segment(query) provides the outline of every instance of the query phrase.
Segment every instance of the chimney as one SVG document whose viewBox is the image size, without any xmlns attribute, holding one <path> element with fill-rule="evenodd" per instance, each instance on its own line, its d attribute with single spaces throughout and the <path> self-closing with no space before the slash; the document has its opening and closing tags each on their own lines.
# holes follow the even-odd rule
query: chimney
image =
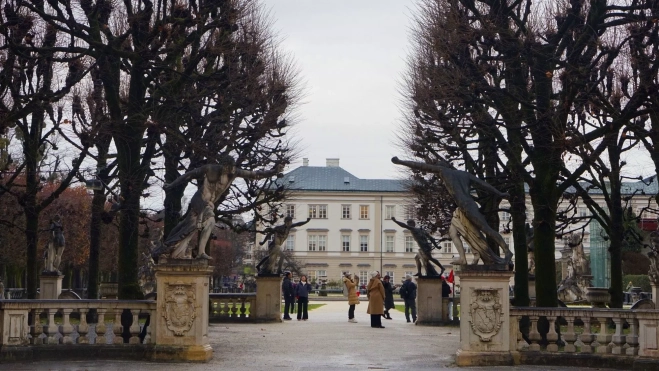
<svg viewBox="0 0 659 371">
<path fill-rule="evenodd" d="M 309 159 L 307 158 L 303 158 L 303 162 L 302 166 L 308 166 L 309 164 Z"/>
<path fill-rule="evenodd" d="M 326 161 L 326 166 L 329 167 L 339 167 L 339 158 L 327 158 Z"/>
</svg>

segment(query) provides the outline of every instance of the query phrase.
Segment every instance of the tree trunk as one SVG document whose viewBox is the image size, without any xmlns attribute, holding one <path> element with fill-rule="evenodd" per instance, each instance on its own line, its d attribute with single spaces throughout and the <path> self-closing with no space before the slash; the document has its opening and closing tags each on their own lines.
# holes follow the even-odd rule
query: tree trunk
<svg viewBox="0 0 659 371">
<path fill-rule="evenodd" d="M 511 192 L 510 202 L 511 206 L 512 230 L 514 242 L 515 263 L 514 286 L 514 297 L 516 306 L 528 306 L 530 303 L 528 277 L 528 245 L 529 241 L 526 240 L 526 230 L 525 232 L 526 216 L 524 182 L 516 182 L 514 188 Z"/>
<path fill-rule="evenodd" d="M 624 235 L 624 212 L 622 206 L 620 168 L 620 149 L 617 145 L 617 133 L 612 137 L 609 143 L 608 150 L 611 169 L 609 176 L 610 184 L 611 210 L 611 230 L 609 251 L 610 255 L 611 285 L 609 289 L 611 297 L 610 308 L 622 308 L 624 299 L 623 294 L 622 269 L 622 247 Z"/>
<path fill-rule="evenodd" d="M 105 194 L 103 190 L 95 190 L 92 204 L 90 230 L 90 244 L 89 267 L 88 296 L 89 299 L 99 299 L 99 276 L 100 254 L 100 248 L 102 233 L 102 214 L 104 210 L 105 200 Z"/>
<path fill-rule="evenodd" d="M 530 190 L 534 211 L 534 254 L 536 265 L 535 269 L 536 275 L 536 307 L 557 307 L 558 303 L 556 282 L 555 261 L 555 239 L 556 211 L 558 202 L 555 194 L 557 181 L 556 177 L 551 176 L 547 176 L 547 172 L 543 173 L 542 169 L 536 169 L 536 174 L 535 185 Z"/>
<path fill-rule="evenodd" d="M 174 227 L 177 225 L 180 219 L 182 204 L 181 199 L 182 199 L 187 183 L 182 185 L 165 191 L 164 210 L 165 208 L 164 226 L 163 237 L 166 238 Z M 178 169 L 178 154 L 174 148 L 176 146 L 171 144 L 169 145 L 165 144 L 163 151 L 165 154 L 165 172 L 164 179 L 166 183 L 171 183 L 180 176 Z"/>
</svg>

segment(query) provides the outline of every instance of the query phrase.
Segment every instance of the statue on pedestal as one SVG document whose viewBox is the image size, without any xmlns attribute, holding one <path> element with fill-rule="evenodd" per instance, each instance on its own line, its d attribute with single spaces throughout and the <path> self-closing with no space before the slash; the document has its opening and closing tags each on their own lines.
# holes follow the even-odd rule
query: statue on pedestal
<svg viewBox="0 0 659 371">
<path fill-rule="evenodd" d="M 263 258 L 256 266 L 259 275 L 278 274 L 282 273 L 282 268 L 284 257 L 281 252 L 282 245 L 285 244 L 291 229 L 297 227 L 307 224 L 311 219 L 309 218 L 305 221 L 296 223 L 292 223 L 292 217 L 286 216 L 284 219 L 284 224 L 272 228 L 268 228 L 264 231 L 266 235 L 260 245 L 262 245 L 267 241 L 269 241 L 268 248 L 268 255 Z"/>
<path fill-rule="evenodd" d="M 535 268 L 534 245 L 534 231 L 530 224 L 526 222 L 525 227 L 526 240 L 527 248 L 528 272 L 529 276 L 535 276 Z"/>
<path fill-rule="evenodd" d="M 170 189 L 194 178 L 199 179 L 198 190 L 192 197 L 186 217 L 172 230 L 163 243 L 153 254 L 154 258 L 167 253 L 171 258 L 180 259 L 191 259 L 192 257 L 187 250 L 188 244 L 195 232 L 199 232 L 198 246 L 196 259 L 211 259 L 204 251 L 215 222 L 215 212 L 216 204 L 231 185 L 236 178 L 262 179 L 271 177 L 275 175 L 281 176 L 280 172 L 283 170 L 283 165 L 279 165 L 275 168 L 267 171 L 249 171 L 236 167 L 234 158 L 227 155 L 220 158 L 217 164 L 208 164 L 187 172 L 170 184 L 165 184 L 164 189 Z"/>
<path fill-rule="evenodd" d="M 648 273 L 649 278 L 652 283 L 659 285 L 659 230 L 650 233 L 650 252 L 648 252 L 648 256 L 650 260 L 650 267 Z"/>
<path fill-rule="evenodd" d="M 440 249 L 435 239 L 427 232 L 421 228 L 416 227 L 414 220 L 408 220 L 407 224 L 397 221 L 393 216 L 391 220 L 401 227 L 410 231 L 415 241 L 417 242 L 419 249 L 415 257 L 418 272 L 416 276 L 421 276 L 421 266 L 425 267 L 426 276 L 441 276 L 445 270 L 445 269 L 437 259 L 432 256 L 433 245 L 438 249 Z M 442 271 L 438 273 L 432 265 L 431 262 L 438 266 Z"/>
<path fill-rule="evenodd" d="M 476 264 L 478 259 L 482 259 L 485 265 L 504 264 L 511 264 L 513 254 L 501 235 L 488 224 L 484 216 L 480 213 L 478 205 L 471 195 L 471 189 L 475 186 L 504 198 L 510 197 L 507 193 L 503 193 L 482 180 L 469 173 L 452 168 L 450 164 L 443 162 L 432 164 L 410 161 L 404 161 L 394 157 L 392 163 L 403 165 L 416 170 L 431 172 L 437 175 L 443 182 L 447 190 L 457 206 L 452 219 L 448 234 L 461 255 L 455 264 L 467 264 L 463 244 L 460 238 L 461 235 L 470 245 L 476 256 L 472 264 Z M 499 257 L 489 247 L 483 234 L 495 241 L 505 254 L 504 258 Z"/>
<path fill-rule="evenodd" d="M 43 230 L 51 233 L 51 237 L 47 247 L 44 253 L 44 273 L 55 273 L 60 274 L 59 267 L 64 249 L 65 245 L 65 239 L 63 233 L 63 229 L 60 216 L 56 214 L 51 220 L 49 229 Z"/>
<path fill-rule="evenodd" d="M 565 237 L 566 250 L 571 251 L 571 256 L 567 258 L 567 276 L 560 283 L 557 291 L 559 299 L 565 302 L 574 302 L 586 299 L 585 295 L 588 289 L 591 285 L 591 278 L 588 261 L 585 256 L 581 234 L 573 233 Z"/>
</svg>

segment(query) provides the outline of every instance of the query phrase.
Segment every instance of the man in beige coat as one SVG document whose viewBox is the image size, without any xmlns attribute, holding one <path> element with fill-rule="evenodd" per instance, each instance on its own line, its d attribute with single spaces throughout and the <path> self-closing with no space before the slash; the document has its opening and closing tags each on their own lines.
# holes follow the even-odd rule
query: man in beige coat
<svg viewBox="0 0 659 371">
<path fill-rule="evenodd" d="M 384 306 L 385 290 L 380 278 L 380 274 L 377 270 L 371 273 L 371 278 L 367 287 L 369 304 L 366 312 L 371 315 L 371 328 L 385 328 L 381 322 L 382 315 L 384 314 Z"/>
<path fill-rule="evenodd" d="M 359 286 L 359 280 L 358 276 L 353 275 L 352 279 L 349 272 L 344 272 L 343 281 L 347 291 L 347 295 L 348 299 L 349 307 L 348 315 L 349 319 L 348 321 L 352 323 L 357 323 L 354 313 L 355 311 L 355 305 L 360 304 L 359 298 L 357 294 L 357 290 Z"/>
</svg>

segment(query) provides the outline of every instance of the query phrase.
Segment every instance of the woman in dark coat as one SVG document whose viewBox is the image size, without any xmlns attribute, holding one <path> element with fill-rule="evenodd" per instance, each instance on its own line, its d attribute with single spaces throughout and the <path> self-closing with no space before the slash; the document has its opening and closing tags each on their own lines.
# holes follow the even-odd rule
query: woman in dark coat
<svg viewBox="0 0 659 371">
<path fill-rule="evenodd" d="M 394 302 L 393 291 L 393 286 L 390 281 L 390 276 L 386 275 L 383 280 L 383 285 L 385 293 L 384 304 L 384 308 L 385 308 L 384 312 L 383 317 L 390 320 L 392 319 L 389 312 L 390 309 L 395 308 Z"/>
</svg>

